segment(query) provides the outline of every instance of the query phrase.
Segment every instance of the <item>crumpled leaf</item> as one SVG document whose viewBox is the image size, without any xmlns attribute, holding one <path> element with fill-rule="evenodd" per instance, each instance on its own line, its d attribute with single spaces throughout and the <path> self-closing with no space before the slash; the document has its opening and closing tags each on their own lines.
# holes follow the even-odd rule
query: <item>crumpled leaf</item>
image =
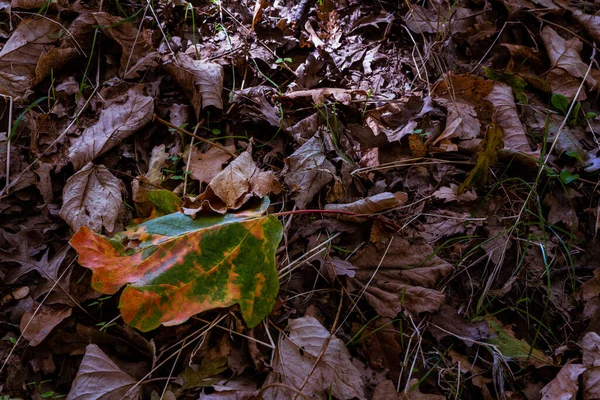
<svg viewBox="0 0 600 400">
<path fill-rule="evenodd" d="M 372 215 L 379 212 L 404 205 L 408 198 L 407 194 L 403 192 L 398 192 L 394 193 L 388 192 L 384 192 L 351 203 L 341 204 L 328 204 L 323 208 L 326 210 L 334 210 L 350 212 L 365 215 Z M 337 218 L 354 222 L 364 222 L 364 218 L 355 217 L 346 215 L 338 215 Z"/>
<path fill-rule="evenodd" d="M 36 70 L 40 57 L 51 49 L 53 44 L 57 39 L 57 34 L 61 29 L 60 25 L 49 19 L 26 19 L 20 22 L 16 29 L 0 51 L 0 94 L 11 96 L 20 102 L 27 96 L 36 76 Z"/>
<path fill-rule="evenodd" d="M 131 182 L 132 192 L 132 198 L 135 204 L 136 209 L 141 216 L 149 216 L 153 208 L 152 202 L 148 198 L 148 193 L 161 187 L 163 176 L 162 169 L 167 166 L 168 153 L 165 150 L 165 144 L 152 148 L 151 157 L 148 164 L 148 171 L 143 175 L 139 176 Z"/>
<path fill-rule="evenodd" d="M 473 201 L 477 199 L 477 194 L 472 190 L 467 191 L 461 194 L 458 194 L 458 186 L 454 184 L 450 183 L 450 185 L 446 187 L 442 187 L 433 193 L 432 194 L 433 197 L 444 200 L 444 203 L 447 203 L 455 201 L 460 202 L 466 202 Z"/>
<path fill-rule="evenodd" d="M 345 105 L 349 105 L 352 100 L 367 100 L 367 93 L 362 90 L 355 90 L 340 88 L 317 88 L 319 89 L 302 90 L 288 93 L 281 97 L 283 99 L 311 98 L 313 103 L 317 105 L 322 104 L 329 98 L 339 102 Z"/>
<path fill-rule="evenodd" d="M 69 317 L 72 311 L 71 307 L 65 306 L 51 306 L 41 305 L 34 317 L 34 313 L 38 307 L 39 303 L 34 303 L 31 309 L 23 314 L 20 323 L 20 329 L 24 338 L 28 340 L 30 346 L 36 346 L 42 342 L 60 322 Z"/>
<path fill-rule="evenodd" d="M 291 196 L 298 208 L 303 209 L 323 187 L 329 183 L 334 179 L 335 167 L 326 157 L 322 152 L 323 144 L 322 140 L 319 135 L 315 135 L 310 139 L 289 157 L 285 159 L 285 167 L 281 173 L 292 194 Z"/>
<path fill-rule="evenodd" d="M 100 116 L 98 122 L 84 131 L 72 144 L 69 150 L 69 159 L 73 164 L 76 171 L 90 161 L 103 154 L 121 143 L 121 141 L 130 136 L 152 120 L 154 109 L 154 101 L 152 97 L 143 95 L 143 85 L 136 85 L 123 94 L 111 100 L 110 104 L 100 112 Z"/>
<path fill-rule="evenodd" d="M 117 178 L 103 165 L 94 165 L 91 161 L 87 165 L 68 179 L 63 190 L 63 205 L 59 214 L 75 232 L 83 226 L 89 227 L 92 231 L 99 232 L 104 228 L 109 232 L 113 232 L 122 201 L 121 196 L 125 189 L 123 182 Z"/>
<path fill-rule="evenodd" d="M 273 370 L 267 378 L 265 385 L 276 383 L 281 383 L 299 390 L 309 398 L 323 398 L 330 392 L 335 398 L 344 399 L 365 399 L 364 391 L 365 387 L 361 374 L 352 363 L 350 354 L 342 341 L 334 336 L 328 341 L 330 334 L 316 318 L 309 316 L 289 321 L 290 335 L 281 335 L 276 351 L 273 364 Z M 263 393 L 266 400 L 288 398 L 292 399 L 296 393 L 279 386 L 274 386 Z M 302 389 L 302 384 L 307 377 L 307 381 Z"/>
<path fill-rule="evenodd" d="M 201 210 L 208 209 L 222 214 L 230 210 L 238 209 L 253 197 L 261 198 L 271 193 L 278 193 L 282 190 L 281 185 L 276 181 L 273 171 L 261 171 L 254 163 L 250 149 L 240 155 L 211 180 L 205 192 L 192 199 L 186 199 L 184 206 L 184 213 L 193 217 Z"/>
<path fill-rule="evenodd" d="M 414 315 L 424 312 L 433 312 L 438 310 L 446 297 L 443 293 L 434 289 L 437 282 L 453 270 L 452 265 L 435 255 L 433 248 L 422 239 L 415 239 L 410 241 L 396 234 L 388 250 L 386 240 L 381 240 L 367 245 L 353 257 L 349 261 L 357 267 L 355 278 L 347 280 L 350 290 L 355 292 L 363 289 L 364 285 L 371 281 L 363 296 L 377 313 L 385 317 L 394 318 L 401 312 L 406 311 Z"/>
<path fill-rule="evenodd" d="M 600 398 L 600 336 L 595 332 L 587 332 L 581 340 L 580 345 L 583 350 L 582 363 L 586 370 L 583 374 L 583 399 L 590 400 Z"/>
<path fill-rule="evenodd" d="M 221 65 L 214 63 L 207 63 L 199 60 L 195 60 L 191 57 L 183 53 L 178 53 L 174 61 L 168 61 L 164 63 L 164 67 L 182 89 L 188 98 L 198 118 L 203 109 L 210 107 L 218 111 L 223 110 L 223 105 L 221 96 L 223 88 L 224 70 Z"/>
<path fill-rule="evenodd" d="M 239 304 L 244 319 L 249 327 L 254 327 L 268 315 L 274 305 L 279 286 L 275 260 L 275 253 L 282 236 L 282 225 L 274 216 L 259 216 L 269 206 L 266 199 L 259 209 L 239 213 L 193 219 L 181 213 L 175 213 L 153 219 L 128 229 L 112 239 L 94 233 L 86 227 L 82 227 L 69 242 L 78 253 L 80 265 L 93 270 L 92 286 L 96 291 L 106 294 L 114 294 L 125 284 L 119 304 L 124 321 L 142 331 L 147 331 L 157 328 L 161 323 L 167 326 L 183 323 L 193 315 L 207 310 Z"/>
<path fill-rule="evenodd" d="M 136 78 L 142 70 L 158 65 L 158 54 L 154 49 L 152 42 L 152 32 L 148 29 L 139 30 L 138 28 L 122 18 L 103 12 L 89 12 L 80 14 L 78 18 L 74 20 L 69 29 L 75 40 L 79 43 L 84 43 L 91 48 L 92 44 L 93 33 L 96 28 L 100 27 L 101 32 L 120 46 L 122 54 L 121 54 L 119 74 L 126 79 Z"/>
<path fill-rule="evenodd" d="M 86 348 L 86 352 L 80 366 L 67 398 L 67 400 L 105 400 L 120 399 L 131 400 L 140 398 L 139 386 L 126 396 L 125 395 L 138 381 L 121 370 L 96 344 L 89 344 Z"/>
<path fill-rule="evenodd" d="M 580 364 L 574 364 L 568 363 L 561 368 L 561 369 L 554 379 L 542 388 L 541 392 L 542 396 L 542 400 L 569 399 L 576 399 L 579 386 L 579 376 L 587 369 Z"/>
</svg>

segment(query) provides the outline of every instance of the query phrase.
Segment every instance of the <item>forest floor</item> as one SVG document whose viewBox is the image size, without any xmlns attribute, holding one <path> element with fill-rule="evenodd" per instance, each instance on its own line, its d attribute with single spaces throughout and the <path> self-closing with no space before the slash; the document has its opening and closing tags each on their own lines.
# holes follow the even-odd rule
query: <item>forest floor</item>
<svg viewBox="0 0 600 400">
<path fill-rule="evenodd" d="M 600 242 L 597 237 L 600 220 L 600 123 L 598 97 L 600 85 L 600 18 L 598 2 L 556 0 L 373 2 L 352 0 L 194 1 L 0 0 L 0 399 L 424 399 L 600 399 Z"/>
</svg>

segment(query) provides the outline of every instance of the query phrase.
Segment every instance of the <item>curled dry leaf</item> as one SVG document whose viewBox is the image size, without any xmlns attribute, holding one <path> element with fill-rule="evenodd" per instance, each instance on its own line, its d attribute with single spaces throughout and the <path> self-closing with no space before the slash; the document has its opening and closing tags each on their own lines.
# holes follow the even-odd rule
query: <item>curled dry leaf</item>
<svg viewBox="0 0 600 400">
<path fill-rule="evenodd" d="M 76 171 L 85 164 L 108 151 L 119 144 L 126 138 L 130 136 L 152 120 L 154 109 L 154 101 L 152 97 L 143 95 L 143 85 L 136 85 L 123 94 L 111 100 L 110 104 L 100 112 L 100 116 L 98 122 L 85 130 L 79 137 L 74 140 L 69 151 L 69 159 L 73 164 Z"/>
<path fill-rule="evenodd" d="M 184 206 L 185 214 L 195 217 L 196 213 L 204 209 L 208 209 L 222 214 L 230 210 L 238 209 L 253 197 L 261 198 L 271 193 L 278 193 L 282 190 L 281 185 L 276 181 L 273 171 L 261 171 L 254 163 L 250 151 L 246 151 L 234 160 L 211 180 L 206 191 L 193 199 L 186 199 Z"/>
<path fill-rule="evenodd" d="M 292 194 L 291 196 L 294 200 L 298 208 L 303 209 L 322 188 L 334 179 L 335 167 L 326 157 L 322 152 L 323 146 L 323 142 L 320 135 L 315 135 L 310 139 L 289 157 L 285 159 L 285 167 L 281 173 Z"/>
<path fill-rule="evenodd" d="M 167 166 L 167 162 L 168 154 L 165 150 L 165 145 L 161 145 L 153 148 L 147 172 L 143 175 L 132 181 L 132 198 L 139 214 L 143 216 L 148 216 L 154 207 L 152 203 L 148 198 L 148 194 L 150 191 L 159 189 L 163 179 L 162 169 Z"/>
<path fill-rule="evenodd" d="M 433 312 L 439 309 L 445 298 L 444 294 L 434 289 L 437 282 L 454 269 L 450 264 L 434 254 L 434 250 L 421 237 L 410 241 L 400 236 L 394 236 L 390 245 L 381 241 L 367 245 L 355 256 L 348 260 L 357 267 L 355 279 L 348 279 L 349 289 L 356 292 L 361 290 L 369 282 L 364 295 L 369 304 L 382 316 L 394 318 L 402 311 L 406 311 L 414 315 L 424 312 Z"/>
<path fill-rule="evenodd" d="M 317 88 L 319 89 L 302 90 L 289 93 L 281 97 L 283 99 L 311 98 L 314 104 L 321 104 L 330 98 L 345 105 L 349 105 L 352 100 L 367 100 L 367 93 L 362 90 L 355 90 L 339 88 Z"/>
<path fill-rule="evenodd" d="M 138 382 L 133 377 L 122 371 L 96 344 L 90 344 L 86 347 L 86 351 L 70 391 L 66 400 L 106 400 L 117 399 L 132 400 L 141 398 L 138 386 L 128 394 L 129 390 Z"/>
<path fill-rule="evenodd" d="M 554 379 L 541 389 L 542 400 L 569 399 L 576 399 L 579 387 L 579 376 L 584 372 L 586 368 L 580 364 L 574 364 L 568 363 L 561 368 L 561 369 Z"/>
<path fill-rule="evenodd" d="M 82 13 L 78 18 L 74 20 L 69 29 L 75 40 L 79 43 L 87 43 L 91 49 L 92 43 L 88 40 L 93 37 L 92 33 L 99 27 L 103 34 L 115 42 L 120 46 L 122 54 L 121 54 L 119 74 L 125 78 L 134 78 L 138 76 L 138 73 L 148 68 L 158 65 L 158 53 L 154 51 L 151 36 L 152 34 L 150 30 L 146 29 L 139 30 L 130 23 L 122 18 L 103 12 L 90 12 L 86 13 Z"/>
<path fill-rule="evenodd" d="M 281 335 L 277 346 L 273 364 L 273 371 L 268 376 L 264 386 L 281 383 L 285 386 L 273 386 L 264 392 L 264 399 L 271 400 L 294 397 L 296 392 L 284 388 L 288 386 L 300 391 L 309 398 L 323 398 L 328 392 L 338 399 L 365 399 L 364 390 L 364 384 L 361 374 L 352 362 L 350 353 L 342 341 L 335 336 L 331 336 L 327 329 L 315 318 L 308 316 L 289 321 L 290 335 Z"/>
<path fill-rule="evenodd" d="M 74 231 L 78 231 L 84 225 L 96 232 L 100 232 L 103 228 L 109 232 L 113 232 L 122 201 L 121 196 L 125 190 L 123 182 L 117 178 L 103 165 L 96 166 L 91 162 L 67 180 L 63 192 L 63 205 L 60 211 L 60 215 Z"/>
<path fill-rule="evenodd" d="M 326 210 L 334 210 L 352 212 L 364 215 L 372 215 L 379 212 L 404 205 L 408 198 L 407 194 L 403 192 L 398 192 L 394 193 L 388 192 L 384 192 L 379 194 L 356 201 L 352 203 L 342 204 L 328 204 L 323 208 Z M 339 215 L 337 218 L 354 222 L 364 222 L 364 218 L 355 217 L 346 215 Z"/>
<path fill-rule="evenodd" d="M 223 88 L 224 71 L 221 65 L 214 63 L 207 63 L 199 60 L 195 60 L 191 57 L 182 53 L 177 53 L 175 60 L 165 62 L 164 67 L 182 89 L 190 101 L 197 118 L 203 109 L 210 107 L 218 111 L 223 110 L 223 105 L 221 96 Z"/>
<path fill-rule="evenodd" d="M 30 346 L 36 346 L 44 340 L 58 324 L 71 315 L 72 309 L 68 306 L 51 306 L 41 305 L 34 303 L 31 309 L 23 314 L 20 323 L 20 329 L 22 334 L 29 342 Z"/>
<path fill-rule="evenodd" d="M 21 102 L 27 95 L 34 81 L 39 60 L 42 55 L 50 51 L 61 28 L 59 24 L 49 19 L 26 19 L 20 22 L 16 29 L 0 51 L 0 94 L 12 97 Z"/>
<path fill-rule="evenodd" d="M 454 202 L 452 201 L 462 202 L 466 202 L 473 201 L 477 199 L 477 195 L 474 190 L 468 190 L 461 194 L 458 194 L 458 186 L 454 184 L 450 183 L 449 187 L 442 187 L 433 193 L 432 192 L 432 196 L 439 199 L 443 199 L 445 203 Z"/>
</svg>

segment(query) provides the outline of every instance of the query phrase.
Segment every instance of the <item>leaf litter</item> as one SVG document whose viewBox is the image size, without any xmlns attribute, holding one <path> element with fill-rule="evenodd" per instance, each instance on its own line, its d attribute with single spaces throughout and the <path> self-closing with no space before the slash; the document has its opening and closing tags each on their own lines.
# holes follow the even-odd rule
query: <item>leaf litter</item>
<svg viewBox="0 0 600 400">
<path fill-rule="evenodd" d="M 555 0 L 490 5 L 474 2 L 387 3 L 260 1 L 247 2 L 112 3 L 12 1 L 0 3 L 0 274 L 1 288 L 0 395 L 15 398 L 290 398 L 387 399 L 438 398 L 513 399 L 597 398 L 600 294 L 597 236 L 600 218 L 597 162 L 599 151 L 597 42 L 600 22 L 594 5 Z"/>
</svg>

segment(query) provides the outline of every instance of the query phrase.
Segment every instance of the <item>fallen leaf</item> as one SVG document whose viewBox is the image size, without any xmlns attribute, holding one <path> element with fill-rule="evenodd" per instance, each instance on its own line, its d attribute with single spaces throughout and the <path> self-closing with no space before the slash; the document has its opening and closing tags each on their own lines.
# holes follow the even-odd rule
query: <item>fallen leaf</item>
<svg viewBox="0 0 600 400">
<path fill-rule="evenodd" d="M 438 313 L 433 314 L 428 321 L 433 325 L 431 332 L 438 342 L 444 337 L 453 335 L 464 341 L 465 344 L 470 347 L 476 342 L 493 337 L 489 329 L 488 324 L 484 321 L 477 321 L 473 322 L 465 320 L 462 316 L 459 315 L 457 310 L 447 305 L 442 305 Z"/>
<path fill-rule="evenodd" d="M 328 160 L 322 151 L 323 145 L 322 140 L 319 135 L 315 135 L 310 139 L 289 157 L 285 159 L 285 166 L 281 173 L 284 177 L 284 180 L 291 192 L 291 196 L 299 209 L 304 209 L 306 206 L 320 190 L 334 179 L 335 173 L 335 166 Z"/>
<path fill-rule="evenodd" d="M 299 390 L 309 398 L 323 398 L 328 392 L 338 399 L 365 399 L 364 390 L 364 385 L 361 374 L 352 363 L 350 354 L 342 341 L 328 332 L 316 318 L 308 316 L 288 321 L 290 329 L 289 335 L 280 335 L 279 341 L 273 363 L 273 371 L 268 375 L 265 385 L 280 383 Z M 266 400 L 286 398 L 293 398 L 296 393 L 288 390 L 283 386 L 274 386 L 264 392 L 263 396 Z"/>
<path fill-rule="evenodd" d="M 85 226 L 96 232 L 100 232 L 103 228 L 109 232 L 113 232 L 122 202 L 121 196 L 125 189 L 124 184 L 117 178 L 103 165 L 96 166 L 91 162 L 67 180 L 63 190 L 63 205 L 60 211 L 60 215 L 75 232 Z"/>
<path fill-rule="evenodd" d="M 355 90 L 339 88 L 317 88 L 319 89 L 302 90 L 289 93 L 281 96 L 281 99 L 289 100 L 294 99 L 310 97 L 315 105 L 323 104 L 327 99 L 331 98 L 345 105 L 350 105 L 350 102 L 354 100 L 366 100 L 367 96 L 367 93 L 361 90 Z"/>
<path fill-rule="evenodd" d="M 71 307 L 65 306 L 47 306 L 42 304 L 38 309 L 39 304 L 34 302 L 32 308 L 23 314 L 20 323 L 20 329 L 23 337 L 29 341 L 30 346 L 36 346 L 42 342 L 51 332 L 57 325 L 70 316 L 72 311 Z"/>
<path fill-rule="evenodd" d="M 221 96 L 223 88 L 224 71 L 221 65 L 213 63 L 207 63 L 199 60 L 195 60 L 191 57 L 182 53 L 178 53 L 174 61 L 168 61 L 163 63 L 164 67 L 182 89 L 188 98 L 198 118 L 202 110 L 207 108 L 211 108 L 219 112 L 223 109 L 223 105 Z"/>
<path fill-rule="evenodd" d="M 451 183 L 449 187 L 442 187 L 433 193 L 432 192 L 432 196 L 439 199 L 443 199 L 445 203 L 454 202 L 452 201 L 461 202 L 468 202 L 473 201 L 477 199 L 477 194 L 472 190 L 466 191 L 462 194 L 458 194 L 458 186 Z"/>
<path fill-rule="evenodd" d="M 595 332 L 587 332 L 581 340 L 580 345 L 583 350 L 582 365 L 587 369 L 583 373 L 583 399 L 595 399 L 600 398 L 600 336 Z"/>
<path fill-rule="evenodd" d="M 152 120 L 154 109 L 154 99 L 143 94 L 143 85 L 136 85 L 120 96 L 112 100 L 110 104 L 100 112 L 100 116 L 98 122 L 84 131 L 73 143 L 69 151 L 69 159 L 73 164 L 76 171 L 90 161 L 112 149 Z"/>
<path fill-rule="evenodd" d="M 395 318 L 398 313 L 405 311 L 411 314 L 416 315 L 422 312 L 433 312 L 439 309 L 445 298 L 444 294 L 434 289 L 437 282 L 453 270 L 451 265 L 434 254 L 434 250 L 422 238 L 417 238 L 410 241 L 400 236 L 395 235 L 388 250 L 388 244 L 383 241 L 376 243 L 370 243 L 349 260 L 357 268 L 356 277 L 348 280 L 350 290 L 355 292 L 363 289 L 365 285 L 369 283 L 364 294 L 365 298 L 378 314 L 390 318 Z"/>
<path fill-rule="evenodd" d="M 403 192 L 389 193 L 391 192 L 385 192 L 350 203 L 342 204 L 328 204 L 323 208 L 326 210 L 334 210 L 348 212 L 352 212 L 363 215 L 370 215 L 404 205 L 408 199 L 408 195 Z M 366 220 L 363 218 L 355 217 L 347 215 L 337 215 L 336 217 L 339 219 L 360 223 Z"/>
<path fill-rule="evenodd" d="M 100 400 L 119 399 L 132 400 L 140 398 L 140 393 L 139 386 L 134 389 L 128 395 L 127 393 L 138 381 L 123 371 L 95 344 L 90 344 L 86 347 L 86 351 L 70 391 L 66 400 Z"/>
<path fill-rule="evenodd" d="M 184 206 L 184 213 L 193 217 L 201 210 L 208 209 L 222 214 L 230 210 L 238 209 L 253 197 L 261 198 L 273 193 L 279 193 L 282 189 L 272 171 L 261 171 L 254 163 L 249 149 L 234 160 L 211 180 L 206 191 L 192 199 L 186 199 Z"/>
<path fill-rule="evenodd" d="M 161 145 L 153 148 L 148 165 L 148 171 L 143 175 L 139 176 L 131 182 L 132 192 L 132 197 L 139 215 L 142 216 L 149 216 L 152 210 L 153 206 L 152 202 L 148 198 L 148 193 L 161 187 L 164 176 L 162 171 L 167 165 L 168 154 L 165 150 L 165 145 Z"/>
<path fill-rule="evenodd" d="M 150 67 L 154 67 L 158 65 L 158 54 L 154 49 L 152 42 L 152 32 L 148 29 L 138 29 L 138 27 L 132 25 L 130 21 L 104 12 L 88 12 L 80 14 L 78 18 L 73 21 L 69 29 L 75 41 L 82 44 L 85 43 L 92 49 L 93 44 L 90 39 L 94 36 L 93 33 L 98 27 L 101 32 L 120 46 L 121 50 L 120 66 L 119 71 L 120 76 L 126 79 L 130 79 L 138 77 L 139 73 Z"/>
<path fill-rule="evenodd" d="M 114 294 L 125 284 L 119 304 L 124 321 L 142 331 L 149 331 L 163 324 L 167 326 L 183 323 L 193 315 L 207 310 L 239 304 L 246 323 L 249 327 L 254 327 L 266 317 L 273 307 L 279 286 L 274 255 L 282 236 L 282 225 L 274 216 L 259 216 L 269 204 L 265 200 L 260 209 L 234 214 L 193 219 L 181 213 L 176 213 L 156 218 L 132 227 L 117 236 L 119 243 L 94 233 L 88 227 L 82 227 L 69 242 L 78 253 L 80 265 L 92 270 L 92 286 L 96 291 L 106 294 Z"/>
<path fill-rule="evenodd" d="M 230 160 L 232 156 L 231 154 L 215 146 L 211 146 L 206 152 L 201 153 L 197 147 L 193 147 L 191 151 L 191 156 L 188 164 L 188 153 L 184 154 L 183 158 L 187 165 L 189 165 L 189 170 L 193 179 L 195 179 L 203 183 L 209 183 L 223 170 L 223 164 Z M 236 150 L 234 146 L 227 146 L 232 152 Z"/>
<path fill-rule="evenodd" d="M 542 388 L 541 392 L 542 396 L 542 400 L 569 399 L 576 399 L 579 386 L 579 376 L 587 369 L 580 364 L 574 364 L 568 363 L 563 366 L 554 379 Z"/>
<path fill-rule="evenodd" d="M 25 99 L 36 76 L 35 71 L 41 56 L 49 51 L 56 40 L 57 34 L 61 29 L 60 25 L 49 19 L 38 18 L 40 19 L 26 19 L 22 20 L 2 48 L 0 52 L 0 94 L 14 97 L 18 102 Z"/>
</svg>

